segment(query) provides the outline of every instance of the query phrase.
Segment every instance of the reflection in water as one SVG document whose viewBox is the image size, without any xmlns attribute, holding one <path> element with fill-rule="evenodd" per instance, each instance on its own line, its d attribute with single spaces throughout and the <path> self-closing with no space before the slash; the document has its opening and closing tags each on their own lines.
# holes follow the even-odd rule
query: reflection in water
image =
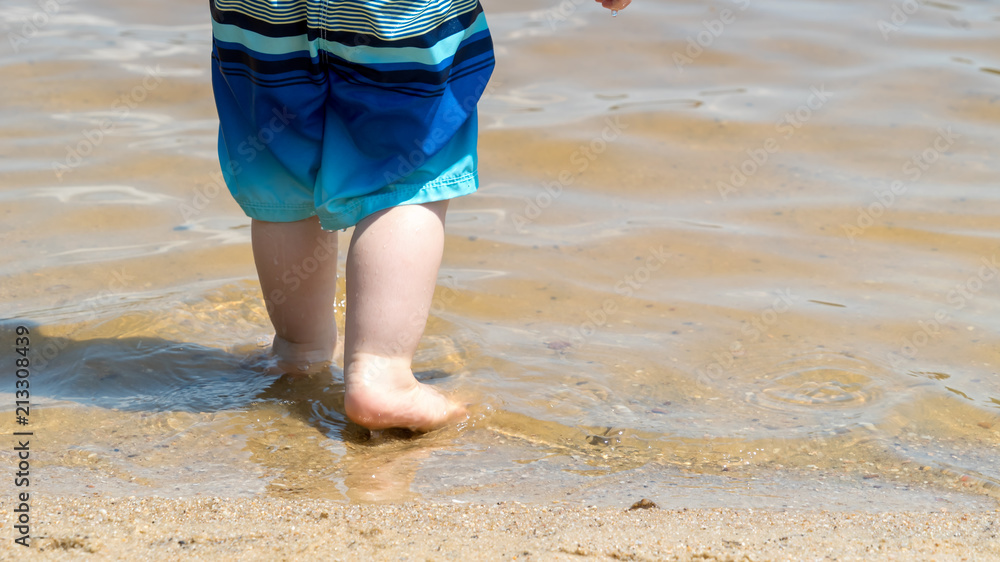
<svg viewBox="0 0 1000 562">
<path fill-rule="evenodd" d="M 992 506 L 1000 481 L 995 452 L 1000 444 L 1000 304 L 996 250 L 996 86 L 993 41 L 1000 29 L 1000 12 L 992 3 L 926 5 L 886 38 L 876 24 L 891 12 L 879 3 L 776 0 L 753 4 L 695 57 L 685 51 L 714 13 L 702 3 L 649 0 L 613 20 L 583 6 L 564 19 L 528 0 L 486 1 L 501 63 L 482 108 L 482 190 L 451 205 L 445 265 L 415 369 L 432 385 L 468 396 L 472 417 L 462 425 L 426 435 L 370 434 L 344 420 L 342 374 L 336 369 L 308 380 L 276 376 L 260 342 L 269 336 L 248 246 L 248 222 L 218 183 L 214 110 L 208 78 L 209 27 L 202 5 L 134 6 L 111 0 L 65 5 L 37 35 L 0 57 L 5 76 L 20 86 L 5 90 L 0 133 L 0 196 L 5 214 L 0 291 L 4 331 L 21 322 L 34 333 L 33 422 L 46 491 L 135 495 L 295 495 L 353 501 L 532 499 L 630 505 L 638 493 L 669 506 L 725 505 L 924 509 Z M 31 14 L 6 6 L 0 18 L 16 24 Z M 0 428 L 15 431 L 9 415 Z"/>
</svg>

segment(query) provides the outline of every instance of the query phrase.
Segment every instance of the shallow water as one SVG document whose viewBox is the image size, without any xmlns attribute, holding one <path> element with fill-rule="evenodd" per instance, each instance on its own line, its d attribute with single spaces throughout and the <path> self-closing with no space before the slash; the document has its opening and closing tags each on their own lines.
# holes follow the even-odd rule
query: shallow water
<svg viewBox="0 0 1000 562">
<path fill-rule="evenodd" d="M 413 439 L 390 432 L 375 436 L 344 421 L 340 370 L 304 382 L 268 376 L 261 342 L 270 337 L 249 250 L 249 222 L 217 184 L 216 119 L 208 75 L 210 30 L 203 2 L 137 5 L 104 0 L 43 10 L 33 3 L 0 6 L 3 29 L 0 147 L 2 356 L 11 365 L 15 325 L 31 329 L 33 489 L 51 493 L 168 496 L 273 494 L 361 501 L 549 501 L 623 506 L 646 496 L 665 506 L 821 507 L 831 509 L 992 509 L 1000 495 L 1000 349 L 1000 295 L 996 142 L 1000 133 L 1000 6 L 987 2 L 905 4 L 886 2 L 675 2 L 639 0 L 616 18 L 588 2 L 485 1 L 497 47 L 499 67 L 481 109 L 482 190 L 452 205 L 445 258 L 430 322 L 416 366 L 421 378 L 474 402 L 469 423 Z M 2 431 L 15 432 L 13 382 L 4 391 Z"/>
</svg>

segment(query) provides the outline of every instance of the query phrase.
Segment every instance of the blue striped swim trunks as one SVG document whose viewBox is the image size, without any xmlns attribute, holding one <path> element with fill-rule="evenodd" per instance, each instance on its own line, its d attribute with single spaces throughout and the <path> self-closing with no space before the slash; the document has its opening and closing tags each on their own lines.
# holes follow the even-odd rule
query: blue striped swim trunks
<svg viewBox="0 0 1000 562">
<path fill-rule="evenodd" d="M 235 199 L 249 217 L 269 222 L 291 222 L 318 215 L 324 229 L 332 230 L 350 227 L 371 213 L 394 206 L 444 200 L 477 190 L 477 105 L 494 67 L 492 39 L 479 0 L 211 0 L 213 23 L 213 87 L 220 120 L 219 153 L 224 178 Z"/>
</svg>

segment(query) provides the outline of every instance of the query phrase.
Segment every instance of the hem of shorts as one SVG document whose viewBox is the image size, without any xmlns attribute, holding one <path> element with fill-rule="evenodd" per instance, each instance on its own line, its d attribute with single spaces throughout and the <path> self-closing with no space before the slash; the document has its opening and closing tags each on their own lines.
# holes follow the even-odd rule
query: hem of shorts
<svg viewBox="0 0 1000 562">
<path fill-rule="evenodd" d="M 451 199 L 470 194 L 478 190 L 479 186 L 478 175 L 476 170 L 445 181 L 434 181 L 423 184 L 396 184 L 391 192 L 356 198 L 346 205 L 346 209 L 336 213 L 325 213 L 321 208 L 318 212 L 322 229 L 327 230 L 341 230 L 355 225 L 367 216 L 382 210 L 397 206 L 421 204 Z"/>
<path fill-rule="evenodd" d="M 445 181 L 422 184 L 396 184 L 391 192 L 354 198 L 345 211 L 329 214 L 317 209 L 312 205 L 290 206 L 254 203 L 241 199 L 236 199 L 237 203 L 249 218 L 266 222 L 295 222 L 319 215 L 321 226 L 324 230 L 339 230 L 351 227 L 373 213 L 396 206 L 420 204 L 451 199 L 470 194 L 479 189 L 478 173 L 474 171 Z"/>
<path fill-rule="evenodd" d="M 297 206 L 265 205 L 254 203 L 239 199 L 235 199 L 237 203 L 248 217 L 252 219 L 267 222 L 294 222 L 307 219 L 318 214 L 313 206 Z"/>
</svg>

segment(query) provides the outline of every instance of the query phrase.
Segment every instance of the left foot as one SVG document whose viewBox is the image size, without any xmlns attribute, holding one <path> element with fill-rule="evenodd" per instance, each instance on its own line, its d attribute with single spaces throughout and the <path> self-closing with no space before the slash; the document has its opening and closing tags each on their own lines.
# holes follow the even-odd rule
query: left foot
<svg viewBox="0 0 1000 562">
<path fill-rule="evenodd" d="M 276 335 L 270 351 L 277 361 L 278 368 L 285 373 L 296 375 L 312 375 L 327 370 L 334 360 L 337 351 L 342 352 L 342 340 L 337 341 L 334 345 L 299 344 L 289 342 Z"/>
</svg>

